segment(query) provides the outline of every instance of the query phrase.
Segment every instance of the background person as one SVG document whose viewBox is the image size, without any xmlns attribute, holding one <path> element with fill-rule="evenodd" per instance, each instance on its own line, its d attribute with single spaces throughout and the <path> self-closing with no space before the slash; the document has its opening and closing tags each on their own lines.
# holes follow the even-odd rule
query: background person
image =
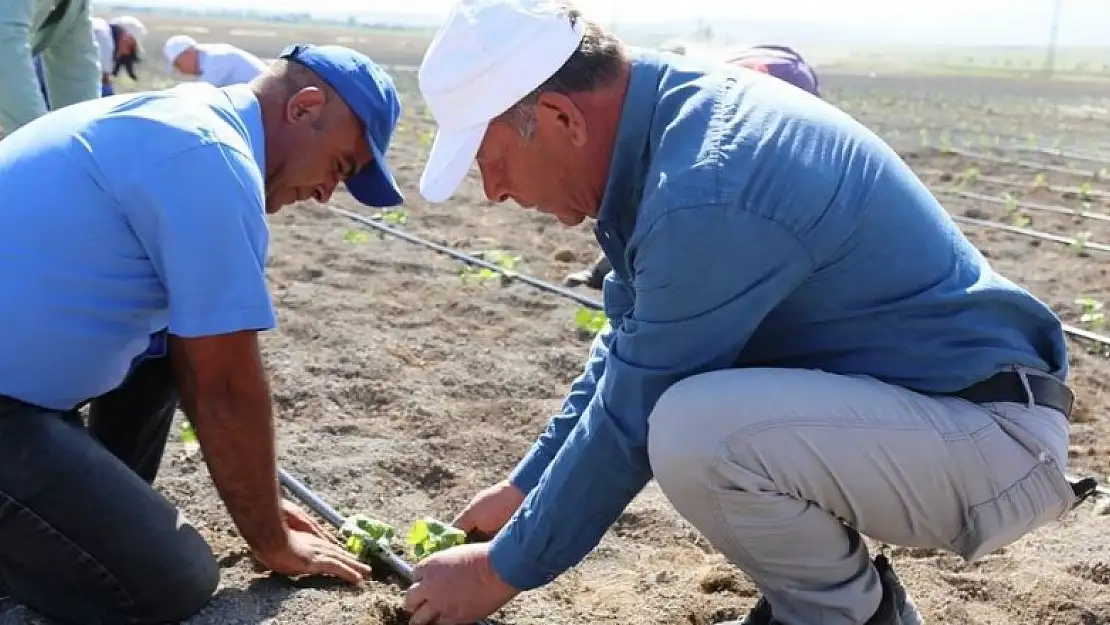
<svg viewBox="0 0 1110 625">
<path fill-rule="evenodd" d="M 48 111 L 100 97 L 100 71 L 97 46 L 93 34 L 90 0 L 2 0 L 0 4 L 0 85 L 0 134 L 9 135 Z M 42 55 L 41 82 L 35 67 L 35 56 Z"/>
<path fill-rule="evenodd" d="M 148 30 L 140 20 L 132 16 L 119 16 L 109 20 L 93 17 L 93 27 L 98 45 L 101 73 L 102 96 L 113 95 L 115 91 L 113 81 L 122 68 L 126 70 L 132 81 L 139 81 L 134 67 L 141 62 L 144 50 L 143 45 Z"/>
<path fill-rule="evenodd" d="M 164 55 L 171 71 L 194 77 L 218 87 L 248 82 L 266 69 L 266 63 L 256 56 L 240 48 L 229 44 L 213 43 L 201 44 L 188 35 L 177 35 L 168 39 L 164 46 Z"/>
</svg>

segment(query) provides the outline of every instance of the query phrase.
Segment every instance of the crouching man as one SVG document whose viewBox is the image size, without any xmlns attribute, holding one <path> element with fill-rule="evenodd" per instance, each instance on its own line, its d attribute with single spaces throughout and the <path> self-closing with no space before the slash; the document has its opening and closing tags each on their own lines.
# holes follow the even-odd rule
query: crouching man
<svg viewBox="0 0 1110 625">
<path fill-rule="evenodd" d="M 275 315 L 264 274 L 268 243 L 267 215 L 301 199 L 327 200 L 341 181 L 361 203 L 393 207 L 403 200 L 383 158 L 402 108 L 391 80 L 365 56 L 338 46 L 294 46 L 268 71 L 249 84 L 217 88 L 205 83 L 75 104 L 27 123 L 0 144 L 0 254 L 0 592 L 59 622 L 153 624 L 185 620 L 206 605 L 218 583 L 218 567 L 204 538 L 152 487 L 178 401 L 196 430 L 209 473 L 237 529 L 262 565 L 282 575 L 324 574 L 359 583 L 370 571 L 300 509 L 281 497 L 276 467 L 273 407 L 256 335 L 275 326 Z M 78 411 L 88 403 L 87 426 Z"/>
<path fill-rule="evenodd" d="M 609 328 L 600 333 L 561 410 L 508 478 L 477 495 L 455 521 L 462 529 L 495 538 L 446 550 L 421 562 L 405 601 L 414 625 L 467 623 L 493 613 L 520 592 L 544 586 L 584 558 L 652 476 L 677 510 L 762 591 L 743 625 L 917 625 L 921 618 L 887 558 L 871 557 L 861 534 L 895 545 L 943 549 L 974 561 L 1059 518 L 1077 499 L 1065 475 L 1072 394 L 1065 383 L 1069 358 L 1060 321 L 1042 301 L 996 273 L 892 148 L 834 106 L 769 75 L 631 49 L 564 3 L 545 0 L 468 0 L 458 3 L 433 41 L 420 69 L 420 88 L 439 127 L 420 185 L 430 202 L 449 198 L 476 159 L 489 200 L 535 207 L 571 227 L 593 218 L 598 241 L 613 267 L 603 286 Z"/>
</svg>

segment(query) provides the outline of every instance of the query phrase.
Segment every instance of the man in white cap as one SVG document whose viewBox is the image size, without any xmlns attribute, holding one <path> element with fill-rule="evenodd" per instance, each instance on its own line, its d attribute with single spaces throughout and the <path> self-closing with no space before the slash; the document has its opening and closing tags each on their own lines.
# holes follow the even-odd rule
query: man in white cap
<svg viewBox="0 0 1110 625">
<path fill-rule="evenodd" d="M 142 60 L 143 43 L 148 31 L 144 24 L 137 17 L 127 15 L 105 20 L 101 18 L 93 18 L 93 29 L 98 44 L 101 73 L 102 96 L 114 95 L 113 78 L 124 68 L 132 80 L 138 80 L 135 70 L 135 65 Z"/>
<path fill-rule="evenodd" d="M 100 70 L 97 47 L 93 35 L 90 0 L 3 0 L 0 4 L 0 95 L 0 131 L 6 136 L 50 110 L 97 98 L 100 93 Z M 45 92 L 40 86 L 34 59 L 41 54 Z"/>
<path fill-rule="evenodd" d="M 413 625 L 470 623 L 496 611 L 518 593 L 543 586 L 582 560 L 652 477 L 673 506 L 761 589 L 744 625 L 919 625 L 922 620 L 885 555 L 870 558 L 864 535 L 888 544 L 942 549 L 975 561 L 1063 515 L 1085 493 L 1065 477 L 1072 393 L 1067 386 L 1068 352 L 1060 321 L 1046 304 L 996 273 L 897 153 L 851 117 L 805 91 L 767 74 L 629 48 L 563 2 L 535 0 L 465 0 L 455 6 L 425 54 L 418 82 L 439 128 L 419 188 L 429 202 L 449 199 L 476 160 L 488 199 L 537 209 L 571 226 L 593 218 L 598 241 L 613 266 L 603 288 L 608 327 L 600 332 L 560 411 L 508 478 L 479 493 L 453 522 L 472 536 L 493 538 L 440 552 L 419 563 L 405 601 Z"/>
<path fill-rule="evenodd" d="M 266 70 L 266 63 L 250 52 L 229 44 L 211 43 L 201 44 L 188 35 L 177 35 L 168 39 L 164 47 L 164 54 L 171 72 L 176 71 L 219 87 L 249 82 Z"/>
</svg>

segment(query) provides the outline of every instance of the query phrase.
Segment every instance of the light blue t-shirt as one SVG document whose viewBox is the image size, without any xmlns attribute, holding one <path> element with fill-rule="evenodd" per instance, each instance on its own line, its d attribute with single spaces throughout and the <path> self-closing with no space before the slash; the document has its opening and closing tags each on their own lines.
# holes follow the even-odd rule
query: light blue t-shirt
<svg viewBox="0 0 1110 625">
<path fill-rule="evenodd" d="M 264 274 L 268 243 L 264 188 L 265 152 L 260 105 L 247 86 L 215 87 L 198 82 L 162 91 L 115 96 L 72 105 L 35 120 L 0 142 L 0 394 L 52 409 L 66 410 L 119 386 L 143 354 L 158 356 L 161 331 L 186 338 L 274 328 L 276 320 Z"/>
</svg>

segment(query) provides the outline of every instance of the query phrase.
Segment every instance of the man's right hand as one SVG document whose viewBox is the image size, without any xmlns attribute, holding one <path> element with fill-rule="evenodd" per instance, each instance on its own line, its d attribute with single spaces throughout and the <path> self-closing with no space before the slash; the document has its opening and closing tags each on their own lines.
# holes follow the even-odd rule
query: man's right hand
<svg viewBox="0 0 1110 625">
<path fill-rule="evenodd" d="M 307 531 L 287 529 L 287 541 L 283 549 L 267 553 L 255 552 L 255 556 L 262 565 L 276 573 L 288 576 L 311 575 L 323 575 L 336 577 L 356 585 L 371 576 L 372 568 L 338 544 Z"/>
<path fill-rule="evenodd" d="M 479 492 L 456 518 L 451 525 L 467 533 L 470 539 L 480 541 L 491 540 L 509 520 L 525 499 L 527 495 L 507 481 L 502 481 Z"/>
</svg>

